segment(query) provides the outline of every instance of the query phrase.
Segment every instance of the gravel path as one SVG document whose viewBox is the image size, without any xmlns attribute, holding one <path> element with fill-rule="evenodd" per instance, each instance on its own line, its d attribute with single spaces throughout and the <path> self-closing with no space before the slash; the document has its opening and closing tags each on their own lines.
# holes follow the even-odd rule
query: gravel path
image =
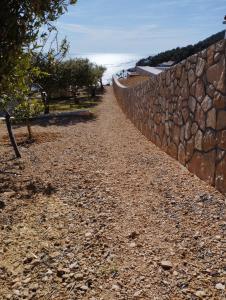
<svg viewBox="0 0 226 300">
<path fill-rule="evenodd" d="M 38 133 L 48 132 L 48 138 L 42 142 L 22 147 L 23 160 L 16 162 L 9 159 L 7 154 L 1 160 L 3 169 L 0 175 L 0 198 L 3 204 L 0 210 L 1 233 L 0 238 L 0 299 L 49 299 L 66 300 L 83 299 L 87 300 L 142 299 L 156 300 L 203 299 L 225 300 L 226 258 L 226 246 L 225 197 L 190 173 L 176 161 L 172 159 L 147 140 L 126 118 L 116 103 L 110 86 L 95 111 L 97 118 L 80 122 L 69 122 L 63 126 L 57 123 L 47 127 L 35 126 L 34 130 Z M 2 146 L 0 153 L 6 153 L 7 147 Z"/>
</svg>

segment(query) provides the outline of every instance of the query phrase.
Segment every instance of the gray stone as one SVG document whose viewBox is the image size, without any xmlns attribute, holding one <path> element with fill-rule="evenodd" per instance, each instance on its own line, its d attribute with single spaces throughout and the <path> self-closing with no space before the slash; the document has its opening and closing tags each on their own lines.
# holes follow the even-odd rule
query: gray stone
<svg viewBox="0 0 226 300">
<path fill-rule="evenodd" d="M 212 99 L 207 95 L 204 99 L 201 104 L 201 106 L 204 112 L 206 112 L 211 109 L 212 105 Z"/>
<path fill-rule="evenodd" d="M 212 108 L 207 114 L 206 127 L 209 127 L 215 129 L 216 127 L 216 112 L 215 108 Z"/>
<path fill-rule="evenodd" d="M 188 75 L 188 79 L 190 87 L 191 86 L 195 80 L 196 79 L 194 71 L 192 69 L 190 71 L 189 69 Z"/>
<path fill-rule="evenodd" d="M 196 104 L 196 99 L 195 98 L 191 96 L 192 97 L 189 97 L 188 105 L 190 109 L 190 110 L 193 114 L 195 112 Z"/>
<path fill-rule="evenodd" d="M 198 62 L 196 68 L 196 76 L 198 77 L 202 76 L 205 68 L 205 64 L 206 64 L 205 60 L 201 58 L 198 58 Z"/>
<path fill-rule="evenodd" d="M 195 147 L 196 149 L 201 151 L 202 149 L 202 142 L 203 136 L 202 131 L 198 130 L 195 136 Z"/>
<path fill-rule="evenodd" d="M 172 262 L 165 260 L 164 260 L 160 262 L 160 265 L 164 270 L 168 270 L 172 269 L 173 265 Z"/>
</svg>

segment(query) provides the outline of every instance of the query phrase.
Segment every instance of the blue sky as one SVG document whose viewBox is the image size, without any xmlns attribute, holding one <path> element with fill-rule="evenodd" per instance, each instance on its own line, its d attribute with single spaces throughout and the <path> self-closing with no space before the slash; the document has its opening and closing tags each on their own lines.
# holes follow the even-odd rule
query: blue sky
<svg viewBox="0 0 226 300">
<path fill-rule="evenodd" d="M 60 33 L 60 37 L 66 36 L 70 43 L 70 51 L 72 55 L 77 54 L 95 53 L 99 52 L 104 53 L 137 53 L 146 55 L 156 53 L 179 46 L 195 43 L 223 29 L 223 16 L 226 15 L 226 0 L 122 0 L 78 0 L 77 4 L 69 8 L 68 12 L 58 20 L 57 27 Z"/>
</svg>

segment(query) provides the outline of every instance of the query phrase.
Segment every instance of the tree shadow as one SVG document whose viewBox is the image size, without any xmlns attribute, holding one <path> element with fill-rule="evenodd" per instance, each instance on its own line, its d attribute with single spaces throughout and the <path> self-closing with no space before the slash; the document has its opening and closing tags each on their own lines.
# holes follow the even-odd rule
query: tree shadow
<svg viewBox="0 0 226 300">
<path fill-rule="evenodd" d="M 63 113 L 59 113 L 59 114 L 51 116 L 52 115 L 47 115 L 46 117 L 42 118 L 36 118 L 31 121 L 32 125 L 37 125 L 42 127 L 55 126 L 71 126 L 82 122 L 84 123 L 91 122 L 96 120 L 96 116 L 93 114 L 81 116 L 77 115 L 69 115 L 71 114 L 66 115 Z"/>
</svg>

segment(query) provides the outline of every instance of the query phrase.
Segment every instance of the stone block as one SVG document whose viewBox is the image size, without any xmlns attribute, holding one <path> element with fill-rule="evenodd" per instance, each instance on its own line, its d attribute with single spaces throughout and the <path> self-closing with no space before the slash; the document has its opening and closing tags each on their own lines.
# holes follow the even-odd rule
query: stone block
<svg viewBox="0 0 226 300">
<path fill-rule="evenodd" d="M 208 110 L 206 124 L 207 129 L 208 127 L 211 128 L 215 129 L 216 127 L 216 110 L 217 109 L 213 108 L 209 111 Z"/>
<path fill-rule="evenodd" d="M 211 66 L 214 62 L 215 46 L 216 45 L 214 45 L 210 46 L 207 50 L 207 62 L 208 66 Z"/>
<path fill-rule="evenodd" d="M 222 56 L 219 62 L 209 67 L 206 73 L 207 79 L 207 81 L 215 86 L 215 88 L 217 87 L 223 73 L 224 73 L 225 69 L 225 57 Z"/>
<path fill-rule="evenodd" d="M 212 185 L 214 184 L 215 166 L 216 154 L 216 150 L 213 150 L 207 153 L 195 152 L 192 157 L 191 161 L 188 163 L 188 167 L 189 171 L 197 175 L 198 177 Z"/>
<path fill-rule="evenodd" d="M 191 135 L 191 122 L 192 121 L 188 120 L 185 125 L 185 139 L 188 140 L 190 139 Z"/>
<path fill-rule="evenodd" d="M 201 106 L 204 112 L 206 112 L 212 108 L 212 99 L 207 95 L 204 99 L 201 104 Z"/>
<path fill-rule="evenodd" d="M 218 110 L 217 117 L 217 122 L 216 129 L 219 130 L 226 129 L 226 111 L 224 110 L 220 110 L 219 112 Z"/>
<path fill-rule="evenodd" d="M 194 97 L 190 96 L 189 98 L 188 105 L 191 112 L 194 113 L 196 108 L 196 99 Z"/>
<path fill-rule="evenodd" d="M 218 148 L 220 148 L 226 150 L 226 130 L 221 130 L 223 131 L 219 131 L 217 134 L 217 142 Z"/>
<path fill-rule="evenodd" d="M 208 84 L 206 90 L 207 94 L 212 98 L 214 97 L 214 94 L 216 90 L 215 88 L 212 84 Z"/>
<path fill-rule="evenodd" d="M 188 107 L 187 109 L 186 107 L 182 109 L 182 114 L 184 123 L 186 123 L 189 117 L 189 112 Z"/>
<path fill-rule="evenodd" d="M 203 75 L 206 63 L 206 61 L 204 59 L 200 58 L 198 58 L 198 61 L 196 67 L 196 76 L 199 77 Z"/>
<path fill-rule="evenodd" d="M 214 93 L 213 104 L 216 109 L 225 109 L 226 107 L 226 96 L 225 96 L 218 92 L 216 92 Z"/>
<path fill-rule="evenodd" d="M 188 73 L 188 81 L 190 86 L 193 84 L 196 78 L 195 74 L 193 70 L 194 69 L 190 69 Z"/>
<path fill-rule="evenodd" d="M 203 135 L 201 130 L 198 130 L 195 136 L 195 147 L 196 149 L 201 151 L 202 149 L 202 143 Z"/>
<path fill-rule="evenodd" d="M 196 82 L 196 85 L 195 96 L 198 101 L 201 102 L 205 95 L 205 88 L 203 80 L 202 81 L 199 77 Z"/>
<path fill-rule="evenodd" d="M 167 153 L 172 157 L 176 159 L 178 158 L 178 149 L 176 145 L 172 142 L 171 142 L 168 147 L 167 149 Z"/>
<path fill-rule="evenodd" d="M 192 137 L 188 142 L 187 140 L 186 147 L 186 162 L 187 162 L 192 158 L 194 150 L 194 138 Z"/>
<path fill-rule="evenodd" d="M 200 129 L 204 130 L 205 128 L 205 114 L 200 105 L 201 104 L 197 104 L 197 107 L 195 115 L 195 120 L 198 125 L 200 128 Z"/>
<path fill-rule="evenodd" d="M 181 143 L 180 144 L 178 148 L 178 160 L 181 164 L 185 165 L 186 161 L 186 153 L 184 145 Z"/>
<path fill-rule="evenodd" d="M 205 151 L 206 152 L 215 148 L 217 144 L 216 133 L 214 130 L 209 129 L 208 128 L 204 134 L 202 144 L 203 151 Z"/>
<path fill-rule="evenodd" d="M 172 138 L 175 144 L 178 145 L 180 140 L 180 127 L 176 125 L 175 124 L 173 130 L 173 134 Z"/>
</svg>

